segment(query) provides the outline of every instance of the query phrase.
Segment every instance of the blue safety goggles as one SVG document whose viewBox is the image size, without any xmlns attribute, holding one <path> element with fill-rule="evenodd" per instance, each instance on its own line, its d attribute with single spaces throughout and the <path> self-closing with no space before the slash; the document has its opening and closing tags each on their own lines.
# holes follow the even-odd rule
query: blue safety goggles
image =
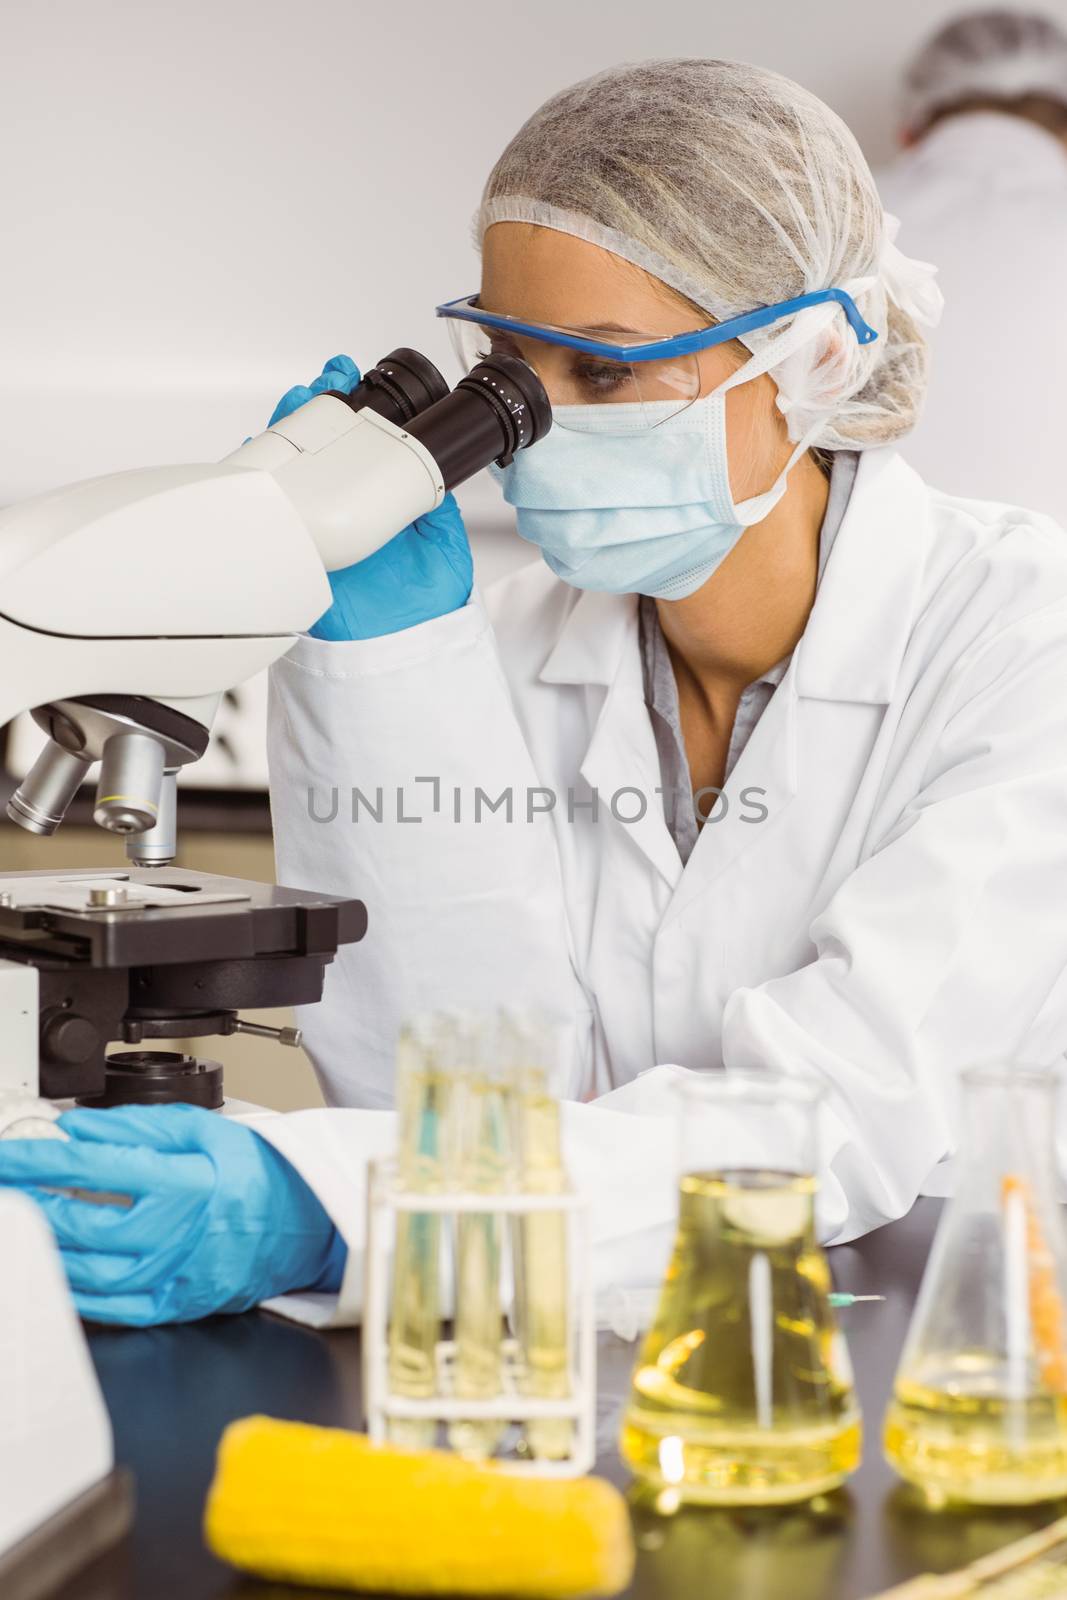
<svg viewBox="0 0 1067 1600">
<path fill-rule="evenodd" d="M 619 416 L 620 430 L 653 426 L 691 404 L 700 395 L 699 352 L 729 342 L 815 305 L 839 304 L 860 345 L 872 343 L 879 335 L 862 317 L 849 293 L 839 288 L 828 288 L 764 307 L 716 324 L 673 335 L 646 340 L 629 331 L 557 327 L 484 311 L 474 294 L 437 306 L 436 315 L 447 320 L 452 341 L 464 373 L 492 352 L 520 355 L 536 368 L 550 396 L 556 421 L 567 427 L 572 407 L 608 403 L 628 407 Z"/>
</svg>

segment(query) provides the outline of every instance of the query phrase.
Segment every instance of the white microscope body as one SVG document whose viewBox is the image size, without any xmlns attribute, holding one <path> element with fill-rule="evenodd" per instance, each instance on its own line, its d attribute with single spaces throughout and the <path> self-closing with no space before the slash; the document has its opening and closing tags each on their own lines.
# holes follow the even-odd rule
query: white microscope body
<svg viewBox="0 0 1067 1600">
<path fill-rule="evenodd" d="M 399 349 L 369 372 L 352 395 L 321 394 L 217 464 L 150 468 L 107 476 L 49 493 L 0 513 L 0 726 L 27 709 L 50 739 L 7 808 L 10 818 L 37 834 L 53 833 L 92 765 L 101 762 L 94 819 L 103 827 L 128 836 L 128 853 L 139 866 L 164 865 L 175 857 L 175 781 L 178 770 L 203 754 L 219 697 L 277 659 L 330 605 L 327 573 L 360 561 L 442 500 L 447 489 L 542 437 L 551 425 L 551 408 L 533 371 L 514 356 L 490 356 L 451 392 L 435 368 L 416 352 Z"/>
<path fill-rule="evenodd" d="M 331 603 L 326 572 L 362 559 L 444 496 L 438 465 L 419 442 L 371 410 L 354 412 L 333 396 L 320 396 L 220 463 L 139 469 L 69 486 L 0 512 L 0 720 L 49 701 L 106 692 L 150 696 L 198 715 L 221 695 L 279 657 Z"/>
<path fill-rule="evenodd" d="M 446 490 L 436 461 L 417 439 L 370 409 L 354 411 L 341 399 L 321 395 L 220 463 L 139 469 L 73 485 L 0 512 L 0 725 L 22 710 L 32 710 L 64 757 L 46 747 L 46 766 L 15 819 L 37 832 L 53 832 L 75 791 L 111 736 L 126 733 L 156 734 L 167 773 L 200 755 L 221 694 L 275 661 L 331 603 L 326 572 L 360 560 L 441 500 Z M 96 819 L 116 832 L 143 835 L 151 825 L 143 810 L 112 806 Z M 142 697 L 180 714 L 141 722 L 134 701 Z M 158 816 L 160 798 L 151 794 L 152 774 L 138 771 L 132 785 Z M 127 788 L 129 760 L 108 777 L 113 794 Z M 119 697 L 120 705 L 71 707 L 101 697 Z M 147 858 L 153 865 L 172 857 L 173 849 Z"/>
</svg>

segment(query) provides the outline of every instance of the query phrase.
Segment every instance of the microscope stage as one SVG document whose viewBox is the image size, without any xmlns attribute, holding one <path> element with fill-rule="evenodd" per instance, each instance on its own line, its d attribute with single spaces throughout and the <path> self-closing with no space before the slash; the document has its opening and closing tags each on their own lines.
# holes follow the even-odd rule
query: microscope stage
<svg viewBox="0 0 1067 1600">
<path fill-rule="evenodd" d="M 39 877 L 35 874 L 0 879 L 0 908 L 60 910 L 92 915 L 104 911 L 121 912 L 190 904 L 203 905 L 248 900 L 248 892 L 213 890 L 207 886 L 195 888 L 155 880 L 157 873 L 147 882 L 140 881 L 127 870 L 103 873 L 79 871 Z"/>
<path fill-rule="evenodd" d="M 129 868 L 13 873 L 0 878 L 0 954 L 36 963 L 45 958 L 111 968 L 253 958 L 274 955 L 334 954 L 339 945 L 358 941 L 366 931 L 367 917 L 363 902 L 177 868 Z"/>
</svg>

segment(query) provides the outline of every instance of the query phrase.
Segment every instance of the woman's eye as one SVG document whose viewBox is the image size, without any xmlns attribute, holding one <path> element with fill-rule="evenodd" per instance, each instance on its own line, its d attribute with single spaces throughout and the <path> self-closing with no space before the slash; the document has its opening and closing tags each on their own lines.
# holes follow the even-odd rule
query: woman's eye
<svg viewBox="0 0 1067 1600">
<path fill-rule="evenodd" d="M 618 397 L 633 390 L 632 374 L 628 365 L 615 362 L 584 361 L 575 364 L 575 378 L 587 392 L 598 398 Z"/>
<path fill-rule="evenodd" d="M 481 329 L 479 333 L 478 345 L 475 353 L 479 361 L 487 359 L 491 355 L 499 355 L 522 356 L 513 340 L 506 335 L 493 331 Z"/>
</svg>

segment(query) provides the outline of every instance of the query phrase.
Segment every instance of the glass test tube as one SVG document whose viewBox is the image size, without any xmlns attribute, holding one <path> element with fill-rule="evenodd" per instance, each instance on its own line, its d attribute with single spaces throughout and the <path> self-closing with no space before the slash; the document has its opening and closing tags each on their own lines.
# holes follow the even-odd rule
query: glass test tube
<svg viewBox="0 0 1067 1600">
<path fill-rule="evenodd" d="M 509 1113 L 510 1086 L 498 1052 L 497 1029 L 490 1019 L 465 1017 L 452 1022 L 449 1047 L 455 1054 L 455 1098 L 452 1106 L 454 1170 L 459 1190 L 479 1194 L 502 1193 L 513 1186 L 512 1119 Z M 457 1398 L 492 1399 L 502 1391 L 501 1216 L 491 1212 L 459 1212 L 455 1220 L 455 1346 L 454 1391 Z M 503 1424 L 495 1420 L 463 1419 L 449 1424 L 448 1437 L 452 1448 L 467 1457 L 482 1458 L 493 1454 L 503 1433 Z"/>
<path fill-rule="evenodd" d="M 514 1330 L 519 1349 L 518 1380 L 520 1391 L 531 1398 L 566 1399 L 571 1395 L 571 1318 L 566 1216 L 563 1212 L 532 1212 L 512 1217 L 511 1237 L 514 1278 Z M 513 1111 L 520 1186 L 523 1192 L 542 1195 L 562 1193 L 566 1185 L 561 1149 L 559 1100 L 553 1092 L 556 1058 L 555 1041 L 551 1027 L 541 1019 L 511 1016 L 504 1021 L 505 1050 L 514 1087 Z M 534 1418 L 526 1424 L 526 1443 L 534 1458 L 561 1460 L 573 1453 L 574 1425 L 570 1418 Z"/>
<path fill-rule="evenodd" d="M 437 1388 L 436 1352 L 441 1329 L 440 1213 L 397 1212 L 388 1340 L 388 1374 L 390 1390 L 400 1397 L 431 1399 Z M 403 1189 L 420 1193 L 438 1192 L 444 1184 L 443 1140 L 452 1088 L 446 1064 L 426 1024 L 403 1031 L 397 1054 L 398 1182 Z M 433 1420 L 392 1418 L 388 1430 L 390 1439 L 409 1448 L 429 1448 L 436 1440 L 436 1424 Z"/>
</svg>

